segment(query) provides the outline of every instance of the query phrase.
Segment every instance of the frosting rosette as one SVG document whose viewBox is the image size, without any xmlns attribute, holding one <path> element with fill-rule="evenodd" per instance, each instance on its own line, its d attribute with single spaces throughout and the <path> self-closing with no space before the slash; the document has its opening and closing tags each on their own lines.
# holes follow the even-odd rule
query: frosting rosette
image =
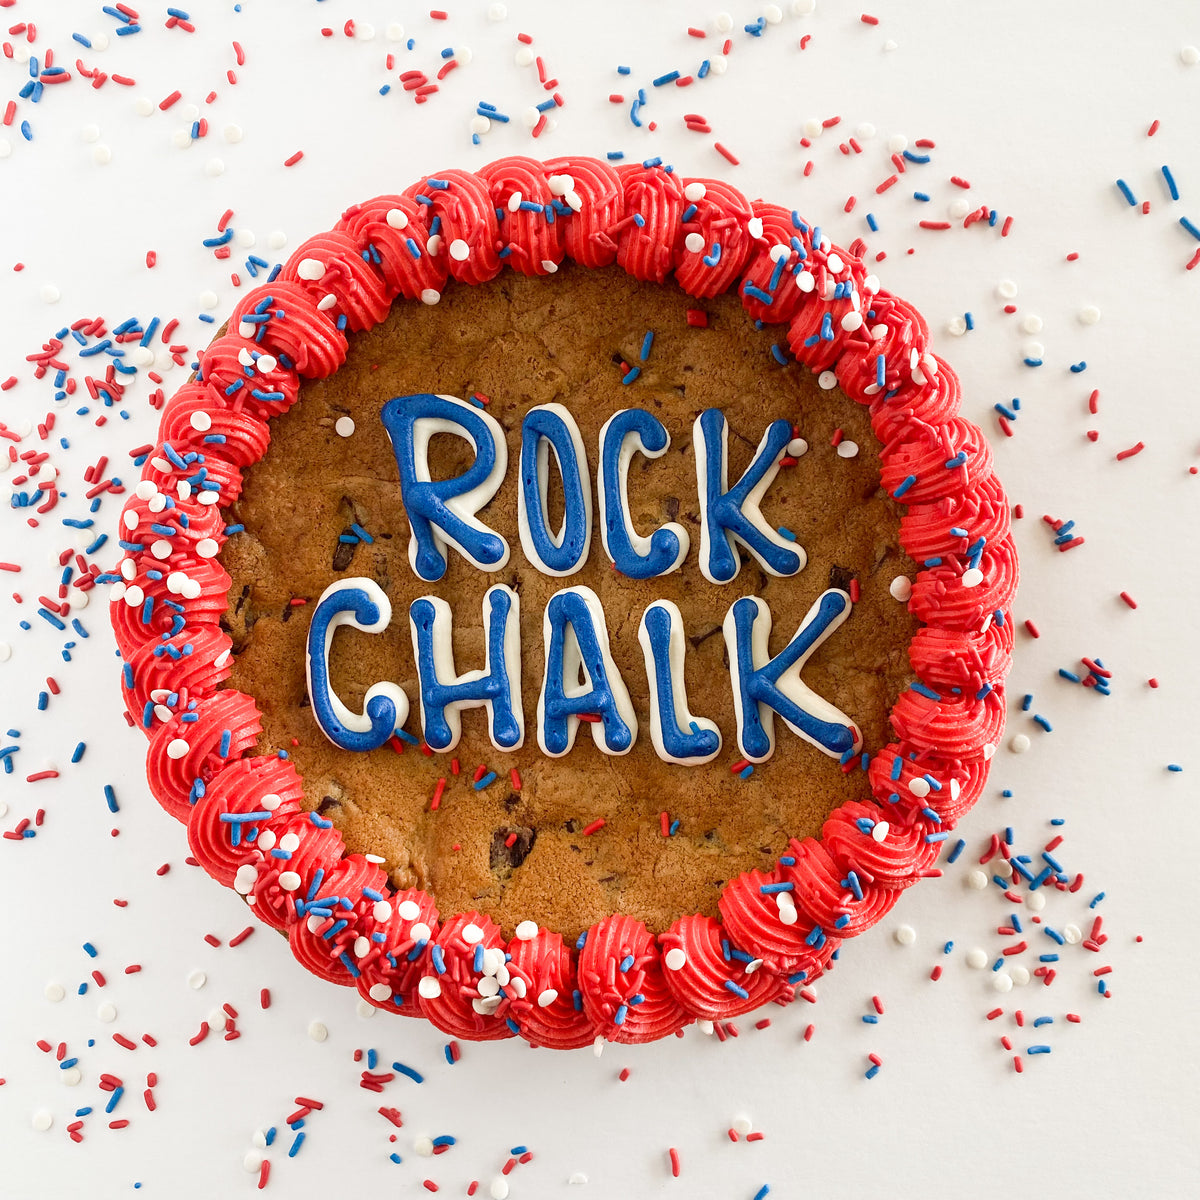
<svg viewBox="0 0 1200 1200">
<path fill-rule="evenodd" d="M 372 907 L 363 928 L 368 942 L 361 956 L 356 945 L 355 956 L 359 973 L 355 981 L 361 996 L 375 1006 L 408 1016 L 422 1016 L 422 1002 L 417 990 L 420 979 L 428 970 L 430 944 L 439 932 L 438 912 L 429 894 L 421 889 L 409 888 L 393 894 L 389 888 L 383 898 L 377 900 L 371 895 Z"/>
<path fill-rule="evenodd" d="M 676 264 L 684 238 L 680 219 L 685 205 L 682 183 L 675 174 L 650 160 L 645 164 L 630 164 L 617 168 L 623 186 L 624 214 L 617 237 L 617 261 L 622 268 L 637 279 L 663 283 Z"/>
<path fill-rule="evenodd" d="M 513 1000 L 512 1018 L 520 1035 L 532 1045 L 558 1049 L 570 1049 L 591 1045 L 604 1031 L 604 1025 L 584 1010 L 579 983 L 575 956 L 559 933 L 539 928 L 530 936 L 526 929 L 519 927 L 509 946 L 511 967 L 521 972 L 528 982 L 526 994 Z"/>
</svg>

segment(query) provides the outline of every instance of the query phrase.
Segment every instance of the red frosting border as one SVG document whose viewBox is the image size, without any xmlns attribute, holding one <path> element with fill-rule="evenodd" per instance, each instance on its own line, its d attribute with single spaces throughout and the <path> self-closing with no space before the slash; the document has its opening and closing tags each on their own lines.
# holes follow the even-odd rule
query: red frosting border
<svg viewBox="0 0 1200 1200">
<path fill-rule="evenodd" d="M 1003 728 L 1017 566 L 1006 500 L 983 432 L 959 415 L 958 378 L 929 348 L 927 325 L 911 306 L 881 289 L 862 263 L 860 242 L 841 250 L 785 208 L 747 199 L 723 181 L 681 178 L 658 160 L 615 167 L 601 160 L 571 156 L 550 161 L 504 158 L 473 173 L 453 170 L 348 209 L 334 228 L 303 243 L 273 280 L 241 297 L 226 331 L 200 355 L 199 370 L 164 409 L 157 444 L 122 515 L 123 557 L 112 593 L 111 619 L 124 662 L 123 695 L 129 716 L 150 740 L 146 769 L 152 793 L 187 828 L 191 853 L 213 878 L 245 895 L 260 918 L 285 933 L 305 967 L 392 1012 L 424 1016 L 452 1036 L 481 1040 L 520 1035 L 534 1045 L 570 1049 L 595 1039 L 642 1043 L 675 1033 L 692 1020 L 724 1019 L 785 995 L 822 974 L 841 941 L 874 925 L 913 882 L 932 872 L 941 841 L 979 796 Z M 392 893 L 382 869 L 347 849 L 332 824 L 302 809 L 303 782 L 290 761 L 252 753 L 261 725 L 254 698 L 225 687 L 231 642 L 218 626 L 230 580 L 217 559 L 227 533 L 218 510 L 240 494 L 242 470 L 264 455 L 269 439 L 267 420 L 296 402 L 300 379 L 327 377 L 345 360 L 346 336 L 382 321 L 397 297 L 435 303 L 448 278 L 474 285 L 510 267 L 526 274 L 550 274 L 565 257 L 592 268 L 615 262 L 641 280 L 675 280 L 698 299 L 736 287 L 751 318 L 784 325 L 792 354 L 869 409 L 881 450 L 881 483 L 906 506 L 899 540 L 921 568 L 908 606 L 922 623 L 909 651 L 918 683 L 900 695 L 890 715 L 896 738 L 869 762 L 870 799 L 842 804 L 825 820 L 820 837 L 793 841 L 772 872 L 751 870 L 726 884 L 716 918 L 686 915 L 656 938 L 641 922 L 618 913 L 597 923 L 572 948 L 558 933 L 523 922 L 507 944 L 497 924 L 476 912 L 440 919 L 433 898 L 420 890 Z"/>
</svg>

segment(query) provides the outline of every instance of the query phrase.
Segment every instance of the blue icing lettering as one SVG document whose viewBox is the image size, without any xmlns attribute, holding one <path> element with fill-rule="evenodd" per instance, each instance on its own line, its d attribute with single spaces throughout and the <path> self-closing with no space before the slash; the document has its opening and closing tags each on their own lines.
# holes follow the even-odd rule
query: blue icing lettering
<svg viewBox="0 0 1200 1200">
<path fill-rule="evenodd" d="M 456 673 L 452 642 L 452 615 L 449 603 L 436 596 L 421 596 L 410 603 L 410 626 L 419 681 L 422 730 L 426 742 L 435 752 L 452 750 L 461 738 L 461 710 L 471 707 L 487 708 L 489 735 L 495 748 L 510 751 L 521 746 L 525 737 L 521 704 L 521 672 L 519 598 L 511 588 L 498 584 L 487 590 L 483 602 L 483 622 L 486 633 L 485 667 L 460 674 Z"/>
<path fill-rule="evenodd" d="M 605 753 L 617 755 L 629 752 L 637 736 L 638 724 L 626 686 L 611 655 L 604 611 L 594 590 L 581 586 L 563 589 L 550 598 L 544 613 L 543 634 L 546 658 L 544 678 L 538 704 L 538 743 L 545 755 L 561 758 L 573 747 L 581 714 L 599 716 L 599 721 L 589 723 L 596 746 Z M 580 681 L 581 671 L 587 681 Z"/>
<path fill-rule="evenodd" d="M 646 608 L 640 623 L 638 637 L 644 653 L 650 694 L 651 738 L 658 756 L 665 761 L 683 765 L 699 765 L 713 759 L 721 750 L 722 738 L 717 726 L 710 720 L 694 716 L 688 709 L 684 673 L 685 640 L 682 616 L 676 604 L 659 599 Z"/>
<path fill-rule="evenodd" d="M 630 578 L 645 579 L 667 574 L 679 568 L 689 549 L 690 539 L 687 530 L 680 524 L 673 522 L 662 525 L 648 538 L 639 535 L 633 527 L 628 500 L 628 472 L 633 453 L 640 452 L 652 460 L 661 457 L 670 446 L 670 436 L 661 422 L 649 412 L 639 409 L 627 409 L 614 414 L 601 429 L 599 440 L 600 470 L 598 489 L 600 528 L 604 550 L 619 572 Z"/>
<path fill-rule="evenodd" d="M 346 624 L 366 633 L 378 633 L 386 629 L 391 619 L 391 605 L 386 595 L 373 580 L 361 577 L 336 581 L 324 590 L 313 612 L 306 642 L 306 671 L 309 696 L 315 718 L 323 732 L 335 746 L 352 751 L 369 751 L 382 746 L 404 724 L 409 712 L 408 698 L 402 689 L 392 683 L 376 683 L 365 693 L 363 713 L 357 714 L 348 709 L 333 691 L 329 673 L 329 651 L 337 628 Z"/>
<path fill-rule="evenodd" d="M 590 548 L 592 525 L 591 487 L 582 435 L 571 413 L 561 404 L 546 404 L 530 409 L 523 420 L 518 501 L 518 526 L 521 544 L 527 558 L 543 574 L 562 577 L 576 573 L 586 562 Z M 562 526 L 553 537 L 548 530 L 547 496 L 549 477 L 549 457 L 553 450 L 563 485 L 565 509 Z"/>
<path fill-rule="evenodd" d="M 806 615 L 793 639 L 775 659 L 769 657 L 768 644 L 772 621 L 769 608 L 761 598 L 751 596 L 737 599 L 726 613 L 723 628 L 730 664 L 739 746 L 744 757 L 754 762 L 764 762 L 774 751 L 774 713 L 778 713 L 795 733 L 835 758 L 862 745 L 858 730 L 842 712 L 807 687 L 799 677 L 811 654 L 846 620 L 851 608 L 849 596 L 841 590 L 826 589 Z"/>
<path fill-rule="evenodd" d="M 727 487 L 727 458 L 728 424 L 721 409 L 708 408 L 696 419 L 693 432 L 701 521 L 700 569 L 708 581 L 719 584 L 731 582 L 741 570 L 741 556 L 736 544 L 741 543 L 772 576 L 790 576 L 799 572 L 807 562 L 804 549 L 788 541 L 767 523 L 759 507 L 793 438 L 791 425 L 785 420 L 773 421 L 767 428 L 751 463 L 733 488 Z"/>
<path fill-rule="evenodd" d="M 507 563 L 510 551 L 505 539 L 474 515 L 493 498 L 501 483 L 507 466 L 507 446 L 501 426 L 488 414 L 452 396 L 423 393 L 392 398 L 382 407 L 381 418 L 396 457 L 403 503 L 410 523 L 409 561 L 419 578 L 432 583 L 443 577 L 447 566 L 445 548 L 448 543 L 480 570 L 497 571 Z M 432 482 L 428 459 L 429 442 L 436 433 L 450 433 L 469 441 L 477 452 L 474 462 L 463 474 L 451 479 Z"/>
</svg>

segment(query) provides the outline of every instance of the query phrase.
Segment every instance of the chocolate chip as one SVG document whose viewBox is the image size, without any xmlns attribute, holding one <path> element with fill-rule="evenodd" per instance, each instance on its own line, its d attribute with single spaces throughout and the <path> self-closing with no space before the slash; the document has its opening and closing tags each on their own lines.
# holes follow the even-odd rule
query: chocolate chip
<svg viewBox="0 0 1200 1200">
<path fill-rule="evenodd" d="M 319 803 L 316 810 L 318 814 L 323 816 L 330 811 L 341 807 L 341 802 L 333 797 L 326 795 Z"/>
<path fill-rule="evenodd" d="M 678 497 L 668 496 L 664 501 L 664 506 L 669 521 L 676 521 L 679 515 L 680 507 L 680 501 Z"/>
<path fill-rule="evenodd" d="M 522 864 L 530 852 L 536 839 L 536 831 L 530 827 L 500 828 L 494 831 L 489 852 L 489 866 L 492 871 L 517 868 Z M 515 840 L 508 844 L 515 833 Z"/>
<path fill-rule="evenodd" d="M 333 553 L 332 560 L 332 569 L 339 573 L 345 571 L 350 565 L 358 544 L 357 540 L 352 542 L 339 540 Z M 354 536 L 353 530 L 348 527 L 342 531 L 344 535 Z"/>
<path fill-rule="evenodd" d="M 851 580 L 855 577 L 855 572 L 849 568 L 834 565 L 830 568 L 828 587 L 848 592 Z"/>
<path fill-rule="evenodd" d="M 503 802 L 507 811 L 512 812 L 520 805 L 520 796 L 514 792 L 510 792 L 504 799 Z"/>
<path fill-rule="evenodd" d="M 698 649 L 707 639 L 720 632 L 723 627 L 720 625 L 714 625 L 702 633 L 690 635 L 688 639 L 694 649 Z"/>
<path fill-rule="evenodd" d="M 250 585 L 246 584 L 242 589 L 240 595 L 235 603 L 234 610 L 234 615 L 240 615 L 243 607 L 247 601 L 250 591 Z"/>
<path fill-rule="evenodd" d="M 287 623 L 291 618 L 294 608 L 295 607 L 289 604 L 284 607 L 281 618 L 281 623 Z"/>
</svg>

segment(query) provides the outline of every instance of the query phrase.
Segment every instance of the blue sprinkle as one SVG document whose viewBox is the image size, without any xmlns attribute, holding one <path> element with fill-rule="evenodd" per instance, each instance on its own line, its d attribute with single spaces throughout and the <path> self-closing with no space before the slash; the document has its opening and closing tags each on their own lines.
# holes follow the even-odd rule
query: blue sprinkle
<svg viewBox="0 0 1200 1200">
<path fill-rule="evenodd" d="M 1179 191 L 1175 180 L 1168 166 L 1164 164 L 1161 169 L 1163 176 L 1168 188 L 1171 200 L 1179 200 Z"/>
<path fill-rule="evenodd" d="M 1045 717 L 1035 713 L 1032 720 L 1047 732 L 1052 732 L 1053 730 L 1051 725 Z"/>
<path fill-rule="evenodd" d="M 1116 179 L 1116 186 L 1131 207 L 1136 207 L 1138 202 L 1132 191 L 1126 182 L 1121 179 Z"/>
<path fill-rule="evenodd" d="M 1200 229 L 1186 217 L 1181 217 L 1179 220 L 1180 225 L 1190 233 L 1195 239 L 1200 240 Z M 23 123 L 22 130 L 24 131 L 25 126 Z"/>
<path fill-rule="evenodd" d="M 393 1070 L 413 1080 L 415 1083 L 420 1084 L 424 1082 L 424 1077 L 416 1070 L 404 1064 L 397 1062 L 391 1064 Z"/>
<path fill-rule="evenodd" d="M 89 942 L 85 942 L 82 947 L 86 954 L 91 958 L 96 958 L 98 953 L 94 946 Z"/>
</svg>

